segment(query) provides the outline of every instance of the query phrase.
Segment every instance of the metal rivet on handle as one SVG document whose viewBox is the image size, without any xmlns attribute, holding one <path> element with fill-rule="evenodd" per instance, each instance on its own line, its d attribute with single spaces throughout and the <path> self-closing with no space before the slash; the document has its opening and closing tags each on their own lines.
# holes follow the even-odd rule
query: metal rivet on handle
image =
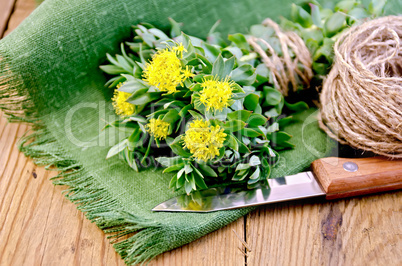
<svg viewBox="0 0 402 266">
<path fill-rule="evenodd" d="M 343 164 L 343 168 L 347 171 L 350 172 L 354 172 L 358 170 L 358 167 L 356 163 L 352 162 L 346 162 Z"/>
</svg>

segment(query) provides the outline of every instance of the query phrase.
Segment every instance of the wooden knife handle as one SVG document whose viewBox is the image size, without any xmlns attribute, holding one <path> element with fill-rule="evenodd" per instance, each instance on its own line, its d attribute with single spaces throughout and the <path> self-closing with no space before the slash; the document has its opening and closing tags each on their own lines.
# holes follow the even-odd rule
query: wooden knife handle
<svg viewBox="0 0 402 266">
<path fill-rule="evenodd" d="M 402 189 L 402 159 L 394 160 L 384 157 L 376 157 L 351 159 L 332 157 L 318 159 L 312 163 L 312 170 L 316 178 L 319 182 L 327 195 L 327 199 L 333 199 L 375 193 L 384 191 Z"/>
</svg>

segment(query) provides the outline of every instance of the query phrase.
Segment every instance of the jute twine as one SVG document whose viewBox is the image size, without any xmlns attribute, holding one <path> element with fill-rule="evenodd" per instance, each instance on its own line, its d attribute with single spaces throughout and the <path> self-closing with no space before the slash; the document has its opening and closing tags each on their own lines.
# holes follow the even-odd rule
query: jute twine
<svg viewBox="0 0 402 266">
<path fill-rule="evenodd" d="M 299 90 L 299 86 L 303 88 L 308 88 L 310 85 L 310 81 L 313 76 L 311 55 L 303 40 L 294 32 L 284 32 L 280 29 L 279 25 L 270 19 L 265 19 L 262 24 L 265 26 L 271 27 L 275 32 L 280 44 L 282 52 L 282 55 L 278 55 L 270 44 L 265 39 L 253 37 L 248 38 L 248 42 L 256 52 L 260 55 L 263 62 L 272 74 L 272 81 L 275 86 L 283 95 L 288 96 L 290 86 L 293 91 Z M 266 50 L 262 47 L 265 46 Z"/>
<path fill-rule="evenodd" d="M 321 105 L 320 124 L 327 134 L 341 143 L 372 152 L 394 158 L 402 158 L 402 24 L 402 16 L 389 16 L 367 22 L 359 26 L 352 28 L 340 36 L 339 40 L 334 44 L 335 58 L 335 63 L 323 85 L 323 89 L 320 98 Z"/>
</svg>

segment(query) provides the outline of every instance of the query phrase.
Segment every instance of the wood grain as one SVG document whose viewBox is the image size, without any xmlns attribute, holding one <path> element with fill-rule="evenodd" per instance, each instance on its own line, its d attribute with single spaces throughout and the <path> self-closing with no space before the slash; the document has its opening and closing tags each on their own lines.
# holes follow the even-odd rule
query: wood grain
<svg viewBox="0 0 402 266">
<path fill-rule="evenodd" d="M 35 8 L 37 4 L 36 5 L 35 0 L 13 0 L 13 2 L 15 1 L 13 12 L 8 22 L 4 36 L 8 34 L 18 26 Z M 12 1 L 10 0 L 5 0 L 7 1 Z"/>
<path fill-rule="evenodd" d="M 402 246 L 402 191 L 377 195 L 329 202 L 313 200 L 306 200 L 302 202 L 292 202 L 266 206 L 248 215 L 246 230 L 247 240 L 253 249 L 247 256 L 247 265 L 393 265 L 402 265 L 402 258 L 401 254 Z"/>
<path fill-rule="evenodd" d="M 246 260 L 248 265 L 401 265 L 402 235 L 402 192 L 394 192 L 362 198 L 339 200 L 331 203 L 309 200 L 297 203 L 284 203 L 263 207 L 243 218 L 190 244 L 159 256 L 149 265 L 244 265 Z M 114 251 L 102 231 L 85 219 L 82 213 L 70 202 L 61 195 L 63 187 L 55 187 L 49 180 L 55 173 L 45 171 L 43 167 L 38 167 L 16 149 L 15 142 L 28 128 L 26 125 L 8 124 L 0 111 L 0 265 L 123 265 L 124 263 Z M 17 26 L 34 8 L 34 0 L 18 0 L 15 6 L 14 12 L 9 21 L 7 33 Z M 246 257 L 241 253 L 246 251 L 233 232 L 232 228 L 241 236 L 245 236 L 251 248 Z"/>
<path fill-rule="evenodd" d="M 0 13 L 0 38 L 2 37 L 6 29 L 7 25 L 14 7 L 14 4 L 15 0 L 2 0 L 1 5 L 2 10 Z"/>
<path fill-rule="evenodd" d="M 332 157 L 315 160 L 312 164 L 312 169 L 314 174 L 326 193 L 328 199 L 334 199 L 338 198 L 369 194 L 386 191 L 402 189 L 402 159 L 394 160 L 384 157 L 379 156 L 377 157 L 350 159 Z M 343 166 L 349 163 L 353 164 L 358 168 L 354 171 L 347 171 Z"/>
</svg>

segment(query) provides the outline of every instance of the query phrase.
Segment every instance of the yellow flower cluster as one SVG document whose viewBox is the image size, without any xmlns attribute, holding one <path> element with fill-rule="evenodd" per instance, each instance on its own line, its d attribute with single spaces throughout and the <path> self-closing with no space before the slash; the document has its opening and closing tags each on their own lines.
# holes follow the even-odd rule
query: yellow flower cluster
<svg viewBox="0 0 402 266">
<path fill-rule="evenodd" d="M 165 139 L 167 136 L 168 135 L 169 123 L 165 122 L 160 119 L 156 119 L 152 118 L 146 126 L 146 130 L 157 139 Z"/>
<path fill-rule="evenodd" d="M 116 114 L 122 117 L 129 116 L 133 114 L 135 110 L 135 106 L 132 104 L 125 101 L 131 96 L 131 94 L 126 92 L 120 91 L 117 89 L 120 88 L 122 84 L 120 83 L 117 87 L 117 88 L 114 92 L 114 96 L 112 98 L 113 104 Z"/>
<path fill-rule="evenodd" d="M 210 80 L 204 80 L 201 84 L 203 89 L 200 93 L 200 100 L 206 107 L 208 112 L 209 109 L 215 110 L 221 110 L 226 107 L 228 107 L 232 96 L 233 86 L 233 81 L 229 81 L 228 76 L 222 81 L 220 81 L 215 78 Z"/>
<path fill-rule="evenodd" d="M 219 155 L 219 150 L 223 145 L 226 135 L 220 127 L 219 125 L 215 126 L 210 125 L 209 121 L 199 120 L 194 120 L 186 131 L 184 136 L 182 137 L 184 141 L 184 147 L 190 150 L 190 151 L 196 159 L 207 162 L 209 160 L 215 158 L 215 156 Z"/>
<path fill-rule="evenodd" d="M 160 50 L 152 56 L 151 62 L 146 64 L 146 67 L 143 74 L 143 80 L 152 86 L 156 86 L 159 90 L 164 92 L 173 93 L 177 91 L 176 87 L 188 78 L 193 76 L 187 65 L 185 69 L 182 68 L 181 62 L 178 56 L 182 57 L 183 51 L 187 51 L 186 50 L 181 43 L 174 47 Z"/>
</svg>

